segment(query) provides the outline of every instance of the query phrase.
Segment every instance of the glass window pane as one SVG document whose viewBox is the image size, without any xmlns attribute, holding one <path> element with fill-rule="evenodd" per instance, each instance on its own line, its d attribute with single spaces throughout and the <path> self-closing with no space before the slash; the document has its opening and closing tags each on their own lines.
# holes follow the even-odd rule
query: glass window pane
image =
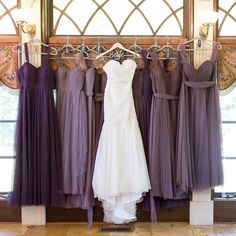
<svg viewBox="0 0 236 236">
<path fill-rule="evenodd" d="M 53 5 L 59 8 L 59 9 L 63 10 L 68 3 L 70 1 L 66 0 L 53 0 Z"/>
<path fill-rule="evenodd" d="M 217 187 L 215 188 L 215 192 L 236 192 L 236 180 L 235 182 L 236 176 L 236 160 L 229 160 L 225 159 L 224 161 L 223 159 L 224 177 L 224 185 L 219 187 Z"/>
<path fill-rule="evenodd" d="M 75 25 L 65 16 L 62 16 L 57 29 L 56 34 L 59 35 L 74 35 L 79 34 L 79 32 Z"/>
<path fill-rule="evenodd" d="M 123 35 L 152 35 L 152 32 L 150 28 L 145 20 L 141 14 L 141 13 L 136 10 L 135 11 L 129 19 L 125 25 L 121 33 Z M 138 23 L 138 28 L 137 26 L 137 21 Z M 136 24 L 136 27 L 133 26 L 135 26 Z"/>
<path fill-rule="evenodd" d="M 0 16 L 5 12 L 5 8 L 1 5 L 0 6 Z"/>
<path fill-rule="evenodd" d="M 16 34 L 16 30 L 15 29 L 12 21 L 9 15 L 8 14 L 4 16 L 0 21 L 0 34 L 7 34 L 11 35 Z"/>
<path fill-rule="evenodd" d="M 147 0 L 149 1 L 145 1 L 140 7 L 140 8 L 146 16 L 148 19 L 154 30 L 156 30 L 163 21 L 171 12 L 167 5 L 161 0 L 155 1 L 157 0 Z M 158 15 L 157 12 L 157 10 L 158 11 Z M 152 6 L 154 7 L 149 7 Z M 160 9 L 162 10 L 158 10 L 159 9 Z"/>
<path fill-rule="evenodd" d="M 147 0 L 143 1 L 139 0 L 119 0 L 121 1 L 113 0 L 84 0 L 64 1 L 54 0 L 54 14 L 53 19 L 54 31 L 56 31 L 56 35 L 80 35 L 81 31 L 85 35 L 116 35 L 120 33 L 122 35 L 152 35 L 164 21 L 168 15 L 171 15 L 173 11 L 180 10 L 176 13 L 179 19 L 181 28 L 183 24 L 183 0 Z M 161 28 L 161 35 L 182 35 L 182 29 L 180 31 L 178 24 L 176 24 L 175 19 L 170 18 L 168 22 L 166 22 L 167 26 Z M 65 16 L 61 17 L 57 30 L 55 28 L 56 22 L 59 18 L 59 10 L 68 14 L 75 23 L 75 25 Z M 134 11 L 130 16 L 130 14 L 136 7 L 140 8 Z M 125 23 L 121 33 L 121 28 L 124 23 Z M 69 6 L 65 9 L 66 3 Z M 167 28 L 169 32 L 164 32 Z M 99 7 L 103 8 L 98 10 Z M 77 26 L 80 30 L 76 29 Z M 84 27 L 88 24 L 88 27 Z M 112 22 L 108 19 L 110 18 Z M 137 22 L 139 23 L 137 27 Z"/>
<path fill-rule="evenodd" d="M 103 4 L 105 1 L 106 0 L 95 0 L 99 5 Z"/>
<path fill-rule="evenodd" d="M 136 5 L 137 5 L 143 0 L 130 0 Z"/>
<path fill-rule="evenodd" d="M 7 1 L 3 1 L 4 5 L 9 9 L 17 5 L 17 0 L 5 0 Z"/>
<path fill-rule="evenodd" d="M 157 33 L 157 35 L 163 35 L 176 36 L 181 35 L 181 32 L 179 26 L 175 17 L 173 16 L 172 15 L 160 29 Z"/>
<path fill-rule="evenodd" d="M 13 183 L 14 168 L 15 164 L 15 159 L 0 159 L 0 192 L 8 192 L 12 191 Z"/>
<path fill-rule="evenodd" d="M 233 90 L 225 95 L 221 95 L 220 97 L 221 115 L 222 121 L 236 121 L 236 88 L 233 89 Z"/>
<path fill-rule="evenodd" d="M 14 23 L 11 19 L 9 15 L 10 14 L 12 14 L 12 12 L 17 6 L 17 0 L 8 0 L 6 1 L 0 1 L 0 30 L 0 34 L 16 35 L 16 28 L 14 27 Z M 1 17 L 3 14 L 7 12 L 8 9 L 10 9 L 13 8 L 10 12 L 3 17 Z M 7 10 L 6 9 L 7 7 Z"/>
<path fill-rule="evenodd" d="M 236 36 L 236 22 L 233 20 L 228 16 L 227 16 L 223 24 L 223 27 L 222 27 L 220 35 L 223 36 Z"/>
<path fill-rule="evenodd" d="M 54 9 L 53 12 L 53 26 L 55 30 L 55 26 L 57 22 L 59 15 L 60 17 L 60 12 L 58 10 Z"/>
<path fill-rule="evenodd" d="M 167 0 L 167 1 L 173 10 L 177 10 L 177 9 L 182 7 L 183 5 L 183 0 L 181 1 L 177 0 L 179 1 L 173 0 Z"/>
<path fill-rule="evenodd" d="M 226 0 L 228 1 L 223 0 L 219 0 L 219 6 L 227 11 L 229 10 L 229 9 L 232 5 L 233 4 L 235 3 L 235 0 Z"/>
<path fill-rule="evenodd" d="M 226 157 L 236 157 L 236 147 L 235 143 L 236 137 L 236 124 L 222 124 L 222 129 L 223 147 L 223 156 Z"/>
<path fill-rule="evenodd" d="M 100 10 L 99 10 L 93 18 L 90 23 L 85 33 L 85 34 L 90 35 L 116 35 L 115 29 L 114 28 L 111 23 L 108 19 L 106 15 Z"/>
<path fill-rule="evenodd" d="M 127 17 L 134 8 L 134 7 L 129 1 L 125 0 L 118 0 L 120 1 L 114 0 L 110 0 L 104 7 L 104 9 L 110 17 L 118 30 L 120 30 L 121 27 Z M 115 11 L 113 10 L 116 9 Z"/>
<path fill-rule="evenodd" d="M 183 28 L 183 9 L 182 9 L 177 12 L 176 13 L 179 20 L 181 24 L 182 30 Z"/>
<path fill-rule="evenodd" d="M 15 134 L 15 123 L 0 123 L 0 157 L 3 156 L 14 156 L 15 152 L 14 152 Z"/>
<path fill-rule="evenodd" d="M 221 30 L 219 33 L 220 36 L 236 36 L 236 9 L 235 0 L 229 0 L 225 1 L 223 0 L 219 0 L 219 12 L 220 14 L 218 27 L 222 29 Z M 222 21 L 225 16 L 226 16 L 225 21 L 224 20 L 223 24 L 222 26 Z M 226 17 L 227 12 L 228 14 Z"/>
<path fill-rule="evenodd" d="M 78 1 L 73 0 L 67 9 L 66 12 L 73 20 L 78 26 L 81 30 L 83 30 L 89 19 L 94 12 L 97 8 L 97 5 L 91 1 L 85 0 L 76 0 Z M 78 31 L 77 35 L 79 33 Z"/>
<path fill-rule="evenodd" d="M 16 120 L 17 118 L 18 100 L 18 98 L 19 90 L 17 90 L 11 89 L 0 83 L 0 120 Z"/>
</svg>

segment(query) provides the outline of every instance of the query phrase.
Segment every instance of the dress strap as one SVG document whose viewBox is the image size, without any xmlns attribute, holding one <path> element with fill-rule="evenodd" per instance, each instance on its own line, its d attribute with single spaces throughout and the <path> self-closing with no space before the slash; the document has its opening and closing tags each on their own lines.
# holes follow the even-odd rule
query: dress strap
<svg viewBox="0 0 236 236">
<path fill-rule="evenodd" d="M 76 64 L 79 65 L 82 60 L 84 63 L 84 53 L 85 52 L 81 51 L 79 53 L 78 59 L 76 60 Z"/>
<path fill-rule="evenodd" d="M 62 62 L 60 58 L 59 54 L 56 55 L 57 58 L 57 62 L 59 66 L 62 66 Z"/>
<path fill-rule="evenodd" d="M 215 42 L 213 45 L 213 49 L 212 56 L 211 60 L 214 61 L 218 61 L 218 57 L 219 47 L 219 42 Z"/>
<path fill-rule="evenodd" d="M 141 54 L 144 64 L 144 68 L 146 69 L 148 65 L 146 64 L 148 64 L 147 55 L 147 51 L 145 50 L 141 50 Z"/>
<path fill-rule="evenodd" d="M 49 46 L 48 45 L 47 51 L 46 60 L 49 61 L 50 51 L 51 47 Z"/>
<path fill-rule="evenodd" d="M 27 43 L 24 43 L 25 57 L 27 62 L 29 62 L 29 58 L 28 45 Z"/>
<path fill-rule="evenodd" d="M 187 61 L 186 52 L 186 45 L 185 44 L 181 44 L 180 47 L 180 54 L 182 63 Z"/>
<path fill-rule="evenodd" d="M 152 61 L 154 62 L 155 68 L 158 64 L 157 55 L 157 52 L 154 50 L 153 49 L 150 53 L 150 57 L 151 55 Z"/>
</svg>

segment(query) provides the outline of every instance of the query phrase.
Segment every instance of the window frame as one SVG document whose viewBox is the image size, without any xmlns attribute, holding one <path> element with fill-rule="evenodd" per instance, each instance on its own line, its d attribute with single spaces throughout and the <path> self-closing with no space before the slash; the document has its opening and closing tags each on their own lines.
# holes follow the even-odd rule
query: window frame
<svg viewBox="0 0 236 236">
<path fill-rule="evenodd" d="M 214 40 L 219 42 L 223 45 L 222 46 L 228 47 L 232 47 L 236 46 L 236 36 L 219 36 L 218 29 L 218 24 L 219 26 L 218 20 L 214 26 L 213 31 Z M 219 0 L 214 0 L 213 5 L 213 9 L 218 12 L 219 8 Z"/>
<path fill-rule="evenodd" d="M 42 0 L 41 3 L 42 13 L 41 17 L 42 21 L 42 41 L 50 44 L 59 45 L 66 44 L 68 40 L 68 36 L 53 36 L 52 32 L 53 28 L 53 1 Z M 183 14 L 184 14 L 183 19 L 183 36 L 169 36 L 169 43 L 172 45 L 178 45 L 180 41 L 184 41 L 189 38 L 193 38 L 194 8 L 194 0 L 183 0 L 184 2 L 183 7 L 184 5 Z M 114 43 L 115 43 L 117 38 L 124 46 L 126 46 L 134 44 L 136 36 L 132 36 L 101 36 L 99 40 L 102 45 L 106 47 L 110 47 Z M 84 40 L 88 46 L 93 46 L 97 44 L 97 36 L 85 36 L 69 36 L 70 43 L 77 45 L 83 43 Z M 137 36 L 137 42 L 140 46 L 145 48 L 150 46 L 150 45 L 154 44 L 154 36 Z M 157 36 L 156 42 L 161 45 L 166 44 L 166 36 Z"/>
<path fill-rule="evenodd" d="M 18 29 L 16 24 L 15 23 L 16 33 L 15 35 L 4 34 L 0 34 L 0 44 L 3 45 L 9 43 L 17 43 L 21 41 L 21 35 L 19 29 Z M 17 8 L 20 8 L 21 6 L 21 0 L 17 0 Z"/>
</svg>

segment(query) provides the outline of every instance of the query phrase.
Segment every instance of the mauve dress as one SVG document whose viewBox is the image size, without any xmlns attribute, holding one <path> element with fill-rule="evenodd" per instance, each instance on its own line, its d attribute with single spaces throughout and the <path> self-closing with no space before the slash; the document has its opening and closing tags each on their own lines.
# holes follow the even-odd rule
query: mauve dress
<svg viewBox="0 0 236 236">
<path fill-rule="evenodd" d="M 33 205 L 60 206 L 63 202 L 63 194 L 58 193 L 61 191 L 61 178 L 62 174 L 61 167 L 61 160 L 57 128 L 56 115 L 53 93 L 55 86 L 55 78 L 54 73 L 51 68 L 48 61 L 50 46 L 48 50 L 47 58 L 38 69 L 29 62 L 28 45 L 24 44 L 25 48 L 26 61 L 22 67 L 18 70 L 18 76 L 20 83 L 19 108 L 16 130 L 16 161 L 14 182 L 13 191 L 10 195 L 10 205 Z"/>
<path fill-rule="evenodd" d="M 175 153 L 177 122 L 178 105 L 179 101 L 179 95 L 182 77 L 181 76 L 181 68 L 178 62 L 176 67 L 173 71 L 167 72 L 164 65 L 164 60 L 158 60 L 156 51 L 152 51 L 151 55 L 154 65 L 151 75 L 153 92 L 150 117 L 149 144 L 149 171 L 151 182 L 150 199 L 151 215 L 152 221 L 156 221 L 156 208 L 167 207 L 173 207 L 183 203 L 182 199 L 186 198 L 185 194 L 176 192 L 176 157 Z"/>
<path fill-rule="evenodd" d="M 217 84 L 217 61 L 219 44 L 215 43 L 213 47 L 212 58 L 202 63 L 200 67 L 196 69 L 187 61 L 186 56 L 185 45 L 182 45 L 181 52 L 183 67 L 183 81 L 181 89 L 178 121 L 177 148 L 177 176 L 178 190 L 186 192 L 189 190 L 203 190 L 212 188 L 223 183 L 223 171 L 222 166 L 220 126 L 219 94 Z"/>
<path fill-rule="evenodd" d="M 56 72 L 57 84 L 57 101 L 56 105 L 57 111 L 57 116 L 59 128 L 60 142 L 62 154 L 63 178 L 63 192 L 66 197 L 66 207 L 83 207 L 83 204 L 85 192 L 86 170 L 87 162 L 87 144 L 87 113 L 85 93 L 83 89 L 86 73 L 79 68 L 79 61 L 76 67 L 66 72 L 59 59 L 59 65 Z"/>
<path fill-rule="evenodd" d="M 148 163 L 148 139 L 149 133 L 150 119 L 150 115 L 152 96 L 153 93 L 152 88 L 152 81 L 150 75 L 150 73 L 148 67 L 147 52 L 146 50 L 142 50 L 141 53 L 143 60 L 144 64 L 142 86 L 142 99 L 141 116 L 140 120 L 141 120 L 140 124 L 140 128 L 142 136 L 145 153 L 147 161 Z"/>
<path fill-rule="evenodd" d="M 93 219 L 93 207 L 95 203 L 94 195 L 92 187 L 92 178 L 94 169 L 97 147 L 102 127 L 104 120 L 104 113 L 103 104 L 104 94 L 106 83 L 107 78 L 105 73 L 98 74 L 94 68 L 89 68 L 86 73 L 86 77 L 85 88 L 87 104 L 87 116 L 88 124 L 87 122 L 88 132 L 88 144 L 87 163 L 86 178 L 85 191 L 85 195 L 84 199 L 83 208 L 88 209 L 88 215 L 89 227 L 91 227 Z"/>
<path fill-rule="evenodd" d="M 97 76 L 96 74 L 95 78 L 94 89 L 94 94 L 95 112 L 93 118 L 95 121 L 95 143 L 94 154 L 96 157 L 97 148 L 101 132 L 104 121 L 104 94 L 107 80 L 107 76 L 105 72 L 104 71 L 101 75 Z"/>
</svg>

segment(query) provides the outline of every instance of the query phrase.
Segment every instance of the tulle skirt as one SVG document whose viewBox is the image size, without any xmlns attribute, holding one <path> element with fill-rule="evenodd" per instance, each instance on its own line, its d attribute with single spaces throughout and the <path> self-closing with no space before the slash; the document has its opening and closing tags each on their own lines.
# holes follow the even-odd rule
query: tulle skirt
<svg viewBox="0 0 236 236">
<path fill-rule="evenodd" d="M 94 173 L 92 183 L 95 197 L 97 197 L 102 202 L 104 210 L 104 221 L 119 224 L 131 222 L 136 220 L 136 203 L 141 201 L 144 193 L 149 191 L 150 187 L 150 183 L 142 141 L 140 131 L 136 120 L 125 121 L 114 123 L 105 121 L 100 138 L 97 152 Z"/>
</svg>

